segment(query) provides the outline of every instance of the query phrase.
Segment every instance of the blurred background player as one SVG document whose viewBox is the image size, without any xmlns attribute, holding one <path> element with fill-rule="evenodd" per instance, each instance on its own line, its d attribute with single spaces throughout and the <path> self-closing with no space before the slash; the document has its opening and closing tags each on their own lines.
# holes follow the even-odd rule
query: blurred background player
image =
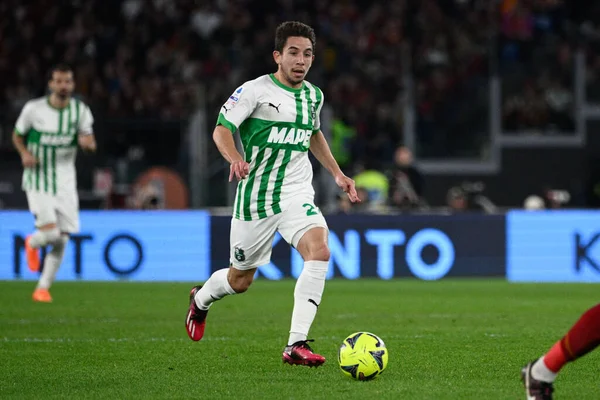
<svg viewBox="0 0 600 400">
<path fill-rule="evenodd" d="M 230 181 L 235 177 L 239 180 L 231 225 L 230 242 L 230 267 L 214 272 L 203 286 L 195 286 L 191 292 L 186 327 L 189 337 L 196 342 L 203 337 L 207 313 L 212 303 L 226 296 L 245 292 L 252 283 L 257 267 L 270 263 L 273 239 L 277 232 L 303 256 L 304 267 L 297 281 L 294 293 L 294 304 L 289 339 L 282 356 L 284 362 L 297 365 L 318 366 L 325 362 L 325 357 L 314 353 L 308 344 L 307 336 L 321 301 L 329 262 L 328 229 L 326 222 L 318 207 L 314 206 L 314 196 L 312 167 L 308 157 L 309 148 L 317 159 L 333 176 L 337 185 L 346 192 L 352 202 L 358 201 L 354 181 L 343 174 L 333 156 L 320 128 L 320 113 L 324 98 L 320 89 L 304 80 L 314 59 L 315 35 L 311 27 L 299 22 L 285 22 L 277 27 L 273 57 L 279 68 L 275 74 L 264 75 L 239 87 L 222 107 L 213 138 L 220 152 L 230 164 Z M 243 144 L 245 159 L 237 150 L 232 136 L 239 129 Z"/>
<path fill-rule="evenodd" d="M 571 328 L 564 337 L 559 340 L 547 353 L 537 360 L 530 363 L 525 366 L 522 371 L 522 377 L 526 390 L 527 400 L 551 400 L 553 391 L 553 383 L 559 372 L 568 362 L 575 361 L 591 351 L 600 345 L 600 303 L 585 312 L 575 324 Z"/>
<path fill-rule="evenodd" d="M 20 155 L 24 169 L 22 187 L 26 193 L 29 209 L 34 214 L 36 231 L 26 238 L 25 245 L 28 268 L 35 272 L 40 270 L 39 247 L 52 246 L 44 261 L 43 270 L 36 289 L 33 294 L 33 301 L 46 302 L 52 301 L 49 289 L 61 264 L 70 233 L 76 233 L 79 229 L 79 203 L 77 189 L 75 162 L 78 144 L 85 152 L 95 152 L 96 142 L 93 133 L 93 118 L 90 110 L 86 104 L 72 97 L 74 82 L 73 72 L 69 66 L 60 64 L 50 70 L 48 84 L 50 95 L 30 100 L 24 106 L 16 122 L 13 135 L 13 143 Z"/>
</svg>

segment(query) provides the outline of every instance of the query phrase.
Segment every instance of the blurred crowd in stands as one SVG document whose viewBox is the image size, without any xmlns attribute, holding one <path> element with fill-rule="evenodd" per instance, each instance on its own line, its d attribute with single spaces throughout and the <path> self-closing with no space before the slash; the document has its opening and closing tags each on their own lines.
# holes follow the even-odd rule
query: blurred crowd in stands
<svg viewBox="0 0 600 400">
<path fill-rule="evenodd" d="M 272 57 L 274 28 L 282 21 L 292 19 L 312 24 L 317 34 L 316 60 L 308 78 L 323 89 L 331 115 L 330 140 L 334 154 L 345 171 L 358 178 L 380 180 L 381 189 L 364 192 L 376 205 L 381 202 L 400 208 L 423 206 L 423 178 L 412 164 L 413 153 L 402 145 L 406 101 L 411 98 L 415 109 L 416 157 L 479 157 L 489 137 L 489 75 L 494 72 L 501 76 L 503 129 L 510 132 L 567 133 L 574 131 L 573 63 L 575 50 L 582 48 L 586 52 L 588 98 L 600 100 L 600 5 L 590 3 L 584 15 L 577 15 L 567 0 L 396 0 L 390 1 L 342 0 L 75 0 L 60 2 L 49 0 L 3 0 L 0 4 L 0 147 L 7 146 L 14 121 L 26 100 L 44 94 L 48 67 L 61 60 L 74 66 L 78 94 L 90 104 L 97 118 L 185 120 L 199 107 L 206 107 L 210 126 L 222 103 L 241 82 L 275 70 Z M 449 193 L 449 205 L 464 197 L 464 187 Z M 407 96 L 406 77 L 412 77 L 412 96 Z M 115 132 L 101 132 L 109 137 Z"/>
<path fill-rule="evenodd" d="M 584 52 L 588 66 L 587 83 L 590 98 L 598 97 L 595 93 L 600 83 L 600 59 L 597 46 L 600 42 L 600 3 L 591 3 L 585 7 L 585 15 L 580 15 L 584 9 L 572 8 L 575 2 L 555 0 L 503 0 L 500 10 L 500 23 L 498 44 L 500 75 L 502 79 L 503 107 L 503 129 L 508 132 L 521 133 L 556 134 L 574 133 L 575 129 L 575 109 L 577 105 L 575 101 L 575 52 L 580 49 Z"/>
</svg>

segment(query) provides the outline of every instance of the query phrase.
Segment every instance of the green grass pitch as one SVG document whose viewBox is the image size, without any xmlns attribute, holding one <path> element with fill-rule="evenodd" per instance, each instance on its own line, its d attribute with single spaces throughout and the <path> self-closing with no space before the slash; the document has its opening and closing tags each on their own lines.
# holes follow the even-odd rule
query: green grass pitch
<svg viewBox="0 0 600 400">
<path fill-rule="evenodd" d="M 293 299 L 294 281 L 257 281 L 246 294 L 227 298 L 216 304 L 210 311 L 205 338 L 199 343 L 190 342 L 185 332 L 184 320 L 190 283 L 58 282 L 53 289 L 54 304 L 36 304 L 29 300 L 34 282 L 0 282 L 0 399 L 167 399 L 413 399 L 524 399 L 519 376 L 521 366 L 542 353 L 561 337 L 584 311 L 599 301 L 599 285 L 539 284 L 511 284 L 501 280 L 445 280 L 434 282 L 411 280 L 329 280 L 311 335 L 314 349 L 327 357 L 327 363 L 319 369 L 284 365 L 281 360 L 281 351 L 286 342 Z M 372 382 L 355 382 L 343 376 L 336 362 L 337 348 L 346 335 L 361 330 L 372 331 L 385 341 L 390 353 L 388 369 Z M 600 349 L 564 368 L 556 383 L 556 399 L 600 400 Z"/>
</svg>

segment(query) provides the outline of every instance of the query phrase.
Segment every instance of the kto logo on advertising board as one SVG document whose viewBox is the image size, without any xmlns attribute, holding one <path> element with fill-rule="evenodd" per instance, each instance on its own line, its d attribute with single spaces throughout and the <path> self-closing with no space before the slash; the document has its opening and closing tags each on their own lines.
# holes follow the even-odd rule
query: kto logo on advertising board
<svg viewBox="0 0 600 400">
<path fill-rule="evenodd" d="M 554 282 L 600 282 L 600 212 L 588 211 L 549 211 L 547 212 L 510 212 L 507 217 L 507 279 L 511 281 Z"/>
<path fill-rule="evenodd" d="M 82 279 L 89 280 L 115 280 L 124 279 L 146 281 L 174 281 L 203 280 L 208 277 L 210 268 L 210 255 L 209 236 L 210 216 L 205 212 L 169 212 L 154 211 L 150 212 L 110 211 L 97 212 L 83 211 L 81 215 L 81 233 L 71 235 L 57 279 L 68 280 Z M 6 261 L 0 269 L 0 279 L 37 279 L 37 273 L 32 273 L 27 269 L 24 254 L 24 237 L 33 230 L 33 219 L 28 212 L 0 212 L 0 258 Z"/>
<path fill-rule="evenodd" d="M 453 242 L 443 231 L 431 228 L 424 228 L 408 238 L 403 230 L 383 229 L 372 229 L 364 231 L 362 238 L 360 232 L 355 230 L 346 230 L 341 239 L 336 232 L 331 231 L 329 236 L 330 260 L 330 266 L 327 278 L 333 278 L 336 268 L 340 276 L 350 279 L 358 279 L 361 275 L 361 240 L 365 240 L 369 245 L 374 247 L 376 255 L 375 271 L 378 277 L 385 279 L 390 279 L 394 277 L 396 260 L 394 253 L 397 248 L 404 247 L 404 262 L 414 276 L 424 280 L 436 280 L 446 276 L 455 263 L 455 251 Z M 259 268 L 258 275 L 263 275 L 269 279 L 280 279 L 284 277 L 282 269 L 273 262 Z M 303 260 L 297 250 L 292 250 L 291 261 L 291 276 L 298 277 L 303 269 Z M 428 257 L 423 254 L 428 250 L 432 252 L 437 252 L 437 256 Z M 278 233 L 274 240 L 274 245 L 278 244 L 282 239 Z"/>
</svg>

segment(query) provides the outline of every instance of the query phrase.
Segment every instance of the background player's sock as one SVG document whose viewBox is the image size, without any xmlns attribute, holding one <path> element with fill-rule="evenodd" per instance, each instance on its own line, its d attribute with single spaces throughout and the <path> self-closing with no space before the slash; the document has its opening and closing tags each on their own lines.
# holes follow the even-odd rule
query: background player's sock
<svg viewBox="0 0 600 400">
<path fill-rule="evenodd" d="M 34 248 L 38 248 L 41 247 L 58 242 L 61 237 L 60 232 L 58 228 L 54 228 L 46 230 L 36 230 L 31 236 L 29 241 L 29 245 Z"/>
<path fill-rule="evenodd" d="M 556 379 L 557 374 L 549 369 L 546 365 L 544 361 L 545 356 L 537 360 L 533 366 L 531 371 L 533 378 L 540 381 L 552 383 Z"/>
<path fill-rule="evenodd" d="M 65 249 L 69 239 L 67 235 L 62 235 L 58 241 L 53 246 L 51 251 L 46 256 L 44 261 L 43 270 L 37 286 L 38 289 L 49 289 L 54 281 L 57 272 L 63 260 Z"/>
<path fill-rule="evenodd" d="M 229 268 L 224 268 L 213 273 L 200 290 L 196 294 L 194 298 L 199 309 L 203 310 L 207 310 L 213 302 L 219 300 L 228 295 L 232 295 L 237 293 L 232 288 L 228 281 L 228 274 Z"/>
<path fill-rule="evenodd" d="M 555 374 L 568 362 L 573 361 L 581 357 L 600 345 L 600 303 L 585 312 L 561 340 L 557 342 L 543 358 L 537 361 L 532 370 L 532 375 L 536 379 L 552 382 L 553 380 L 542 379 L 542 374 L 546 377 L 550 377 L 539 364 L 543 364 L 549 371 Z"/>
<path fill-rule="evenodd" d="M 326 276 L 329 262 L 325 261 L 305 261 L 303 270 L 296 283 L 294 294 L 294 306 L 292 316 L 290 333 L 288 345 L 291 345 L 298 341 L 306 340 L 308 333 L 316 315 L 318 307 L 321 302 L 322 294 L 324 290 Z"/>
</svg>

